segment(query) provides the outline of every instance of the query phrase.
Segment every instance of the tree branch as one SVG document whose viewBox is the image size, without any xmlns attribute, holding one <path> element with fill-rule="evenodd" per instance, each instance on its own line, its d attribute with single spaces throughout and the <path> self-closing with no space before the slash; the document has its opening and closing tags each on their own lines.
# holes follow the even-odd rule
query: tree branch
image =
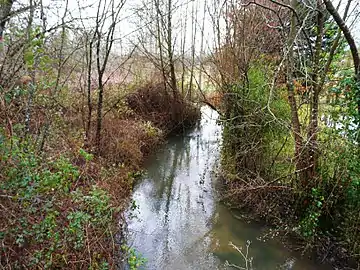
<svg viewBox="0 0 360 270">
<path fill-rule="evenodd" d="M 359 71 L 360 67 L 360 59 L 357 47 L 354 39 L 350 31 L 345 22 L 341 17 L 337 10 L 335 8 L 330 0 L 323 0 L 324 4 L 325 4 L 326 8 L 342 31 L 349 46 L 351 51 L 355 70 L 356 78 L 357 76 L 358 81 L 360 81 L 360 75 Z"/>
</svg>

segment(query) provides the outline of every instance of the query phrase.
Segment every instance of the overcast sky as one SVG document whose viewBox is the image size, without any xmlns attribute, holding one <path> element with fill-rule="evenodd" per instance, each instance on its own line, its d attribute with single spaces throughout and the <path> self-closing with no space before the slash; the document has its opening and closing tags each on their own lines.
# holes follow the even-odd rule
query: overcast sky
<svg viewBox="0 0 360 270">
<path fill-rule="evenodd" d="M 197 20 L 196 24 L 197 32 L 197 39 L 196 46 L 199 51 L 200 45 L 201 28 L 204 15 L 205 17 L 205 30 L 203 34 L 204 38 L 204 46 L 211 44 L 213 39 L 211 22 L 207 12 L 204 13 L 204 5 L 206 0 L 174 0 L 174 31 L 174 35 L 179 45 L 181 39 L 179 30 L 181 25 L 186 25 L 186 38 L 188 47 L 191 45 L 192 22 L 190 18 L 193 6 L 197 12 Z M 137 41 L 137 37 L 141 32 L 151 21 L 151 19 L 139 20 L 135 12 L 136 8 L 140 7 L 144 0 L 128 0 L 125 5 L 121 13 L 121 20 L 116 30 L 116 38 L 121 39 L 121 43 L 126 46 Z M 73 17 L 82 17 L 89 28 L 93 27 L 95 20 L 90 18 L 94 18 L 96 15 L 98 0 L 88 0 L 69 0 L 69 11 Z M 48 20 L 49 25 L 55 25 L 59 23 L 64 12 L 65 2 L 64 0 L 45 0 L 44 4 L 50 7 L 51 16 Z M 188 18 L 187 23 L 185 24 L 186 17 Z M 153 0 L 145 0 L 149 2 Z M 207 0 L 209 2 L 215 0 Z M 121 44 L 118 44 L 118 49 Z"/>
<path fill-rule="evenodd" d="M 184 26 L 186 17 L 188 18 L 186 25 L 186 37 L 188 50 L 191 45 L 191 36 L 192 30 L 191 11 L 193 7 L 197 10 L 197 20 L 196 24 L 197 32 L 197 41 L 195 45 L 198 52 L 200 49 L 200 42 L 201 36 L 204 36 L 204 43 L 205 49 L 210 50 L 213 46 L 214 35 L 213 33 L 211 20 L 208 12 L 204 12 L 204 5 L 210 6 L 210 3 L 217 2 L 217 0 L 173 0 L 174 6 L 174 26 Z M 127 0 L 121 14 L 121 21 L 116 30 L 116 37 L 122 40 L 114 47 L 120 51 L 122 47 L 126 47 L 136 42 L 137 36 L 150 21 L 140 20 L 136 17 L 135 8 L 140 6 L 145 1 L 153 1 L 151 0 Z M 96 16 L 97 0 L 69 0 L 69 11 L 73 17 L 91 18 Z M 50 15 L 48 21 L 49 25 L 58 23 L 64 12 L 65 0 L 44 0 L 44 4 L 50 6 Z M 352 32 L 359 45 L 360 41 L 360 18 L 358 18 L 357 23 L 352 25 Z M 359 15 L 359 10 L 360 0 L 354 0 L 352 6 L 353 8 L 357 6 L 356 10 L 348 20 L 348 24 L 354 22 L 354 18 Z M 94 24 L 94 19 L 89 19 L 84 21 L 90 29 Z M 179 45 L 181 39 L 179 31 L 175 30 L 174 35 Z M 335 6 L 342 1 L 341 10 L 342 11 L 346 0 L 333 0 Z M 205 29 L 203 35 L 201 32 L 201 26 L 204 17 Z M 80 13 L 79 5 L 82 8 Z"/>
</svg>

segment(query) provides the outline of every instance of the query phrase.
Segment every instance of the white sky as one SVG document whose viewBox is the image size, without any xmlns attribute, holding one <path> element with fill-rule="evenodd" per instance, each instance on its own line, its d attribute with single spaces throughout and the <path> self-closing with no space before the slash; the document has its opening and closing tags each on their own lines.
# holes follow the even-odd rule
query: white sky
<svg viewBox="0 0 360 270">
<path fill-rule="evenodd" d="M 206 51 L 210 51 L 213 46 L 214 37 L 211 20 L 207 10 L 204 15 L 204 5 L 210 6 L 210 3 L 219 3 L 219 0 L 173 0 L 174 4 L 174 26 L 184 25 L 186 17 L 188 17 L 186 29 L 186 46 L 189 51 L 191 46 L 192 29 L 191 12 L 193 5 L 197 11 L 197 17 L 196 27 L 197 31 L 196 48 L 196 52 L 200 51 L 201 36 L 204 37 L 204 46 Z M 117 53 L 121 53 L 122 48 L 126 48 L 137 40 L 137 36 L 149 21 L 137 21 L 134 9 L 139 6 L 142 2 L 151 0 L 127 0 L 120 17 L 121 21 L 116 30 L 116 38 L 121 39 L 113 49 L 118 50 Z M 69 6 L 69 15 L 77 18 L 81 16 L 83 18 L 95 17 L 97 8 L 98 0 L 68 0 Z M 49 26 L 60 22 L 63 15 L 66 0 L 43 0 L 45 6 L 50 6 L 47 19 Z M 357 23 L 352 26 L 353 28 L 352 32 L 359 45 L 360 41 L 360 18 L 358 18 Z M 360 7 L 360 0 L 354 0 L 352 7 L 358 6 L 357 10 L 349 20 L 348 24 L 353 21 L 355 16 L 359 16 Z M 180 44 L 181 35 L 178 30 L 174 30 L 174 37 L 177 41 L 176 45 Z M 85 23 L 91 28 L 94 24 L 94 19 L 88 19 Z M 332 2 L 336 5 L 342 1 L 342 10 L 344 8 L 345 0 L 335 0 Z M 201 30 L 203 17 L 205 17 L 204 25 L 205 25 L 203 36 Z M 29 0 L 23 0 L 20 2 L 26 2 Z M 82 9 L 80 13 L 79 5 Z"/>
<path fill-rule="evenodd" d="M 142 0 L 128 0 L 125 5 L 121 13 L 121 20 L 116 30 L 116 38 L 121 39 L 121 45 L 119 42 L 116 47 L 119 51 L 120 48 L 137 42 L 137 37 L 151 20 L 150 19 L 139 21 L 139 20 L 135 13 L 135 8 L 141 6 Z M 196 25 L 198 38 L 195 44 L 198 52 L 200 49 L 200 38 L 203 16 L 204 18 L 204 5 L 207 0 L 173 0 L 174 4 L 174 15 L 173 24 L 178 30 L 181 23 L 184 25 L 187 12 L 188 19 L 186 26 L 186 32 L 187 48 L 190 49 L 192 33 L 192 22 L 190 19 L 192 7 L 194 5 L 198 16 Z M 74 17 L 80 17 L 80 13 L 83 19 L 90 17 L 94 19 L 87 19 L 85 23 L 90 29 L 94 25 L 98 2 L 97 0 L 74 0 L 69 0 L 69 13 Z M 50 18 L 48 18 L 48 25 L 55 25 L 59 23 L 64 12 L 65 0 L 44 0 L 44 5 L 51 7 L 50 12 L 52 13 Z M 210 19 L 206 11 L 205 20 L 204 45 L 209 47 L 213 40 L 212 27 Z M 175 29 L 173 35 L 179 45 L 180 43 L 181 35 L 180 31 Z M 83 8 L 79 12 L 79 5 Z"/>
</svg>

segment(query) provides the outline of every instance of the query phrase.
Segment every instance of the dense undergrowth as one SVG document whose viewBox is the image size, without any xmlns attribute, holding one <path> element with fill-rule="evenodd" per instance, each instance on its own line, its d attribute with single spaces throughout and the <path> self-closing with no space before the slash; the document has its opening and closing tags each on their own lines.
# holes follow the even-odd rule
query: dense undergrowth
<svg viewBox="0 0 360 270">
<path fill-rule="evenodd" d="M 44 147 L 34 131 L 41 120 L 41 98 L 35 101 L 31 130 L 25 137 L 21 123 L 11 123 L 11 133 L 5 121 L 10 117 L 11 111 L 2 117 L 4 126 L 0 131 L 0 247 L 1 251 L 0 268 L 5 269 L 60 269 L 112 269 L 128 256 L 130 262 L 135 268 L 140 262 L 133 260 L 134 251 L 122 244 L 123 213 L 127 206 L 132 187 L 145 157 L 163 141 L 166 135 L 176 127 L 185 128 L 195 122 L 199 115 L 197 109 L 179 97 L 170 96 L 165 99 L 157 91 L 166 91 L 160 87 L 148 85 L 144 87 L 134 89 L 127 99 L 132 100 L 135 96 L 138 103 L 123 102 L 115 108 L 109 107 L 108 114 L 104 117 L 99 154 L 95 150 L 95 141 L 91 139 L 85 142 L 82 135 L 81 102 L 67 95 L 77 95 L 69 90 L 63 92 L 62 101 L 69 110 L 54 115 Z M 109 104 L 113 104 L 112 100 L 118 100 L 117 89 L 113 87 L 109 93 Z M 147 111 L 143 111 L 143 104 L 147 104 Z M 12 105 L 16 98 L 7 100 Z M 168 103 L 179 104 L 174 107 Z M 175 107 L 176 113 L 171 113 Z"/>
<path fill-rule="evenodd" d="M 175 132 L 181 131 L 193 125 L 194 121 L 200 117 L 200 111 L 190 103 L 184 99 L 180 98 L 174 98 L 173 94 L 165 91 L 163 83 L 159 83 L 146 85 L 138 89 L 138 91 L 132 94 L 127 97 L 127 103 L 132 110 L 143 119 L 152 123 L 158 128 L 168 134 Z"/>
<path fill-rule="evenodd" d="M 224 200 L 233 207 L 239 208 L 248 213 L 249 217 L 264 220 L 273 225 L 276 232 L 284 236 L 291 236 L 294 240 L 295 246 L 311 254 L 315 251 L 320 262 L 327 260 L 340 269 L 344 267 L 359 267 L 360 235 L 359 227 L 360 199 L 360 176 L 359 151 L 356 140 L 357 130 L 353 124 L 356 118 L 356 103 L 351 103 L 346 95 L 350 93 L 349 88 L 355 85 L 343 85 L 350 83 L 347 74 L 343 74 L 338 85 L 324 93 L 322 99 L 332 99 L 328 106 L 320 107 L 323 120 L 318 136 L 318 150 L 320 154 L 315 177 L 305 187 L 299 180 L 299 174 L 296 170 L 292 156 L 294 155 L 294 140 L 288 125 L 290 112 L 285 90 L 278 84 L 270 109 L 267 104 L 271 86 L 271 64 L 266 65 L 254 63 L 249 72 L 250 87 L 245 88 L 240 84 L 235 84 L 224 87 L 222 105 L 224 124 L 222 160 L 224 191 Z M 300 112 L 304 120 L 306 116 L 306 106 Z M 336 97 L 331 96 L 334 91 L 338 91 Z M 303 101 L 306 105 L 306 95 Z M 303 133 L 308 132 L 304 127 Z"/>
<path fill-rule="evenodd" d="M 106 183 L 119 191 L 128 193 L 128 179 L 115 178 L 110 180 L 104 173 L 101 166 L 93 161 L 93 156 L 80 149 L 77 159 L 84 165 L 76 166 L 68 157 L 62 156 L 51 159 L 43 159 L 35 154 L 32 146 L 12 138 L 12 144 L 2 145 L 1 154 L 2 158 L 1 163 L 2 174 L 1 185 L 1 215 L 1 238 L 2 248 L 1 265 L 5 268 L 51 268 L 58 267 L 81 268 L 88 266 L 97 269 L 107 269 L 113 262 L 116 229 L 113 220 L 119 213 L 121 205 L 112 200 L 112 195 L 118 197 L 116 194 L 110 194 L 110 189 L 106 188 Z"/>
</svg>

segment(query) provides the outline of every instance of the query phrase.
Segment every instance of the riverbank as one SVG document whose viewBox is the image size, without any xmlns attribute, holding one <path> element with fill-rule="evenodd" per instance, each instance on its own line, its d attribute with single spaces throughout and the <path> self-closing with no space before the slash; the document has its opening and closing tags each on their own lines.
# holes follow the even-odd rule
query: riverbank
<svg viewBox="0 0 360 270">
<path fill-rule="evenodd" d="M 314 112 L 312 87 L 304 87 L 308 94 L 292 92 L 292 78 L 287 85 L 278 80 L 281 76 L 275 72 L 278 62 L 264 57 L 251 62 L 246 78 L 240 80 L 235 76 L 231 84 L 226 83 L 218 89 L 221 99 L 218 107 L 222 114 L 222 122 L 224 126 L 222 152 L 221 158 L 222 164 L 223 199 L 233 207 L 245 212 L 248 217 L 264 221 L 273 227 L 274 235 L 295 238 L 294 247 L 305 254 L 315 254 L 315 259 L 320 262 L 328 261 L 336 268 L 358 269 L 360 265 L 360 232 L 357 228 L 360 220 L 359 149 L 356 139 L 359 135 L 358 130 L 354 128 L 353 120 L 358 117 L 353 108 L 357 105 L 347 95 L 352 91 L 351 78 L 346 74 L 339 74 L 339 81 L 325 84 L 322 93 L 318 98 L 317 108 Z M 334 89 L 340 94 L 335 97 L 331 94 Z"/>
<path fill-rule="evenodd" d="M 244 102 L 243 106 L 230 107 L 230 120 L 224 120 L 224 142 L 222 152 L 221 188 L 223 201 L 232 208 L 241 212 L 245 220 L 254 221 L 259 221 L 268 225 L 270 229 L 267 235 L 279 239 L 285 243 L 289 249 L 299 251 L 312 260 L 320 264 L 329 264 L 335 269 L 358 269 L 360 260 L 357 251 L 359 247 L 359 235 L 357 230 L 358 204 L 356 197 L 359 191 L 357 159 L 358 149 L 351 141 L 338 131 L 331 127 L 321 124 L 318 134 L 319 138 L 318 150 L 320 154 L 316 174 L 305 185 L 299 180 L 301 171 L 296 170 L 295 160 L 291 158 L 294 154 L 294 147 L 295 143 L 288 130 L 282 124 L 270 122 L 272 116 L 269 113 Z M 284 100 L 278 100 L 276 105 L 285 111 Z M 281 120 L 282 112 L 274 110 L 277 116 Z M 332 111 L 322 111 L 330 115 Z M 232 115 L 239 116 L 236 120 Z"/>
<path fill-rule="evenodd" d="M 165 99 L 158 94 L 162 87 L 157 86 L 149 87 L 145 86 L 134 91 L 126 96 L 120 107 L 110 107 L 108 115 L 104 117 L 100 145 L 100 152 L 96 154 L 95 141 L 89 139 L 84 145 L 80 116 L 69 111 L 57 118 L 43 151 L 39 151 L 35 135 L 25 139 L 17 136 L 15 131 L 9 137 L 5 130 L 1 130 L 0 165 L 1 172 L 0 181 L 1 188 L 0 199 L 0 233 L 1 253 L 0 266 L 4 269 L 22 268 L 33 269 L 43 268 L 90 269 L 112 269 L 120 262 L 119 254 L 128 255 L 120 246 L 118 225 L 128 204 L 134 181 L 139 176 L 143 161 L 154 150 L 165 141 L 166 136 L 174 130 L 173 126 L 186 128 L 196 122 L 199 115 L 196 109 L 179 96 L 176 100 L 169 96 Z M 146 112 L 137 109 L 138 104 L 150 104 Z M 76 107 L 77 99 L 63 99 L 69 101 L 69 108 Z M 134 96 L 139 103 L 134 105 L 131 101 Z M 153 102 L 166 105 L 159 108 Z M 144 89 L 149 89 L 145 98 L 143 94 Z M 178 104 L 174 108 L 170 104 Z M 170 118 L 163 117 L 170 114 Z M 115 95 L 114 100 L 119 100 Z"/>
<path fill-rule="evenodd" d="M 275 239 L 279 242 L 291 252 L 295 252 L 301 255 L 304 259 L 312 261 L 323 269 L 358 269 L 358 262 L 357 255 L 352 254 L 344 247 L 348 244 L 341 241 L 333 235 L 329 234 L 318 233 L 310 240 L 304 237 L 297 232 L 299 222 L 299 218 L 293 214 L 289 214 L 293 211 L 291 204 L 286 205 L 282 204 L 280 208 L 284 210 L 284 214 L 278 216 L 272 213 L 278 207 L 275 195 L 272 199 L 254 199 L 253 195 L 239 195 L 245 194 L 249 187 L 237 185 L 237 191 L 241 190 L 238 195 L 239 197 L 235 199 L 233 195 L 229 195 L 227 187 L 224 189 L 222 196 L 227 199 L 221 199 L 228 209 L 240 213 L 235 217 L 243 222 L 254 224 L 262 224 L 263 228 L 268 228 L 262 232 L 262 238 L 266 241 Z M 268 202 L 267 211 L 259 211 L 256 207 L 260 205 L 263 210 Z M 252 200 L 252 206 L 243 200 L 244 197 Z M 284 196 L 292 196 L 288 193 L 280 193 Z M 281 202 L 286 201 L 282 198 Z M 258 187 L 252 187 L 255 189 Z"/>
</svg>

